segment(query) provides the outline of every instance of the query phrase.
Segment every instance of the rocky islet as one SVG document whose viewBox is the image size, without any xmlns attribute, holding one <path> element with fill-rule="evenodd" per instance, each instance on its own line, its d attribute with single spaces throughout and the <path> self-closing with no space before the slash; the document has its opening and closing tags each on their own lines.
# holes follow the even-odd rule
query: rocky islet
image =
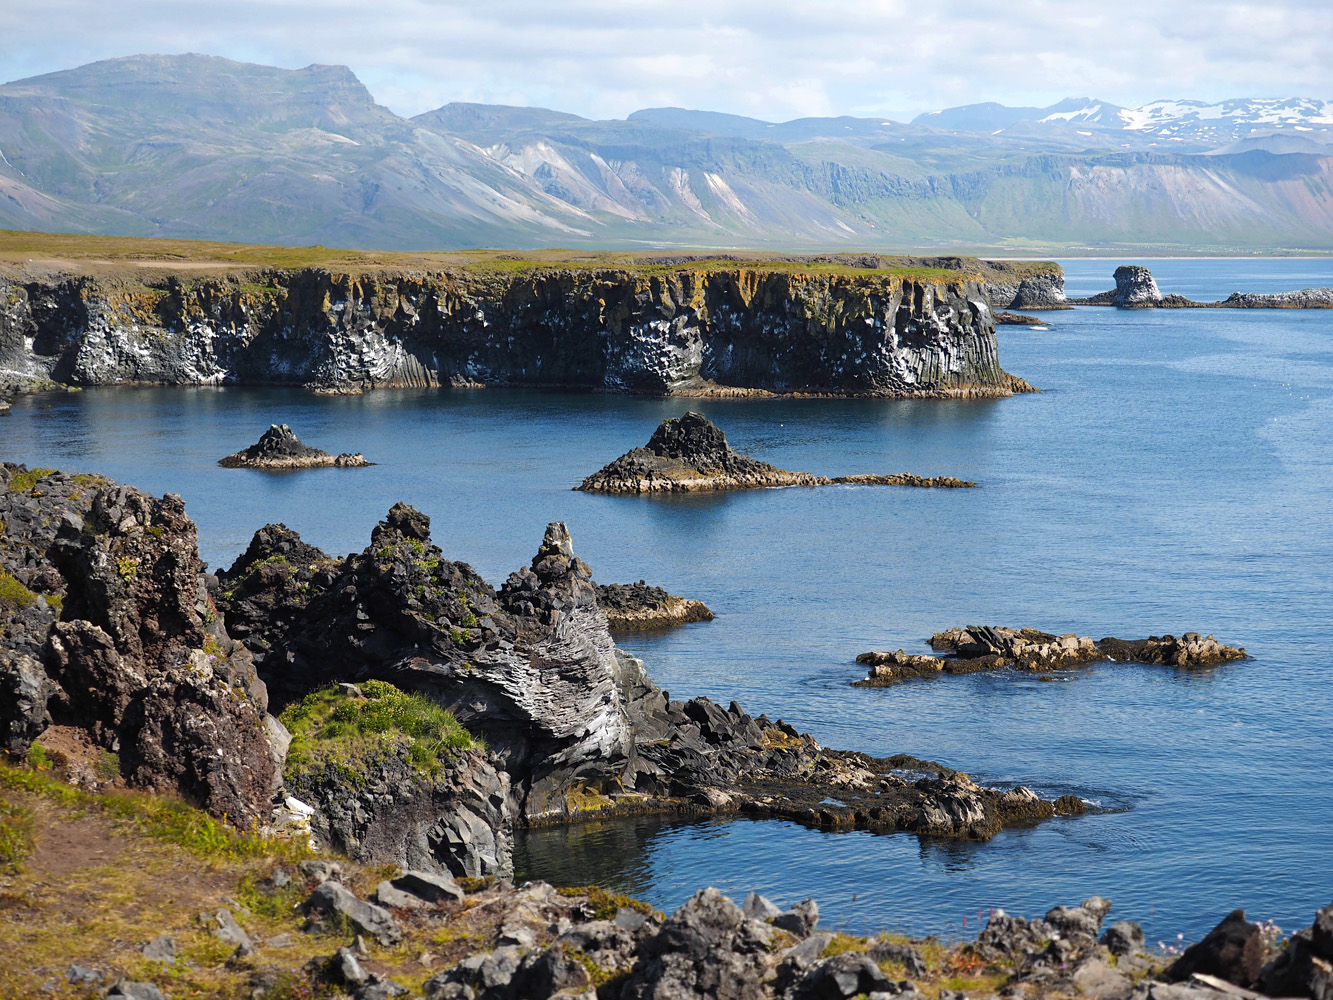
<svg viewBox="0 0 1333 1000">
<path fill-rule="evenodd" d="M 1149 268 L 1139 265 L 1121 265 L 1114 272 L 1116 288 L 1089 297 L 1069 300 L 1077 305 L 1110 306 L 1121 309 L 1176 308 L 1198 309 L 1205 308 L 1268 309 L 1333 309 L 1333 288 L 1310 288 L 1278 293 L 1251 293 L 1235 292 L 1223 300 L 1212 302 L 1199 302 L 1178 294 L 1162 294 Z"/>
<path fill-rule="evenodd" d="M 867 474 L 828 477 L 784 470 L 737 452 L 728 445 L 723 431 L 701 414 L 693 411 L 662 422 L 644 447 L 632 449 L 586 479 L 575 489 L 587 492 L 632 495 L 735 490 L 791 486 L 856 485 L 881 485 L 932 488 L 972 488 L 977 484 L 951 477 L 923 477 L 908 473 L 883 475 Z"/>
<path fill-rule="evenodd" d="M 903 650 L 866 652 L 857 656 L 857 662 L 870 667 L 867 678 L 853 682 L 854 686 L 871 687 L 888 686 L 907 679 L 1005 669 L 1041 673 L 1052 670 L 1065 670 L 1100 661 L 1130 662 L 1200 670 L 1247 657 L 1245 649 L 1220 643 L 1211 636 L 1188 631 L 1179 637 L 1167 635 L 1139 640 L 1126 640 L 1109 637 L 1098 640 L 1074 634 L 1057 635 L 1030 628 L 969 626 L 937 633 L 929 640 L 931 647 L 948 655 L 940 656 L 909 654 Z"/>
<path fill-rule="evenodd" d="M 372 465 L 359 453 L 344 453 L 335 455 L 304 445 L 287 424 L 274 424 L 269 427 L 255 444 L 219 460 L 219 465 L 228 468 L 245 468 L 275 470 L 289 470 L 327 467 L 358 468 Z"/>
</svg>

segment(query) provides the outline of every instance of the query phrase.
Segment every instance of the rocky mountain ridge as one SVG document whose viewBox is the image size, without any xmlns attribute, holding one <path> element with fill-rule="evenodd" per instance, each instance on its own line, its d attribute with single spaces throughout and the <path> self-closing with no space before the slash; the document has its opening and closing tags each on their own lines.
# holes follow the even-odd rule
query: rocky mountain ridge
<svg viewBox="0 0 1333 1000">
<path fill-rule="evenodd" d="M 1130 112 L 1097 102 L 1067 102 L 1050 109 L 958 109 L 911 123 L 844 117 L 777 123 L 678 109 L 645 109 L 624 120 L 594 121 L 546 109 L 450 104 L 408 120 L 380 107 L 346 67 L 315 66 L 289 71 L 190 54 L 116 59 L 0 86 L 0 225 L 18 229 L 390 248 L 493 246 L 783 246 L 787 248 L 1129 244 L 1328 248 L 1330 163 L 1324 102 L 1230 102 L 1220 107 L 1163 102 Z M 1036 122 L 1013 119 L 1013 113 L 1042 115 Z"/>
</svg>

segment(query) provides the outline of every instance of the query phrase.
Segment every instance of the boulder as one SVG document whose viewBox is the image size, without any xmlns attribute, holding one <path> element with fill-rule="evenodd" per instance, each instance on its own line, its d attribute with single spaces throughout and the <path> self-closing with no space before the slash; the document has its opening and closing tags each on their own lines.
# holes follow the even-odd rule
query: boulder
<svg viewBox="0 0 1333 1000">
<path fill-rule="evenodd" d="M 711 888 L 699 891 L 664 923 L 660 931 L 640 945 L 639 957 L 621 995 L 627 1000 L 761 1000 L 765 995 L 763 982 L 767 969 L 766 959 L 771 938 L 765 925 L 747 919 L 734 902 Z"/>
<path fill-rule="evenodd" d="M 317 887 L 303 904 L 303 911 L 314 924 L 343 919 L 359 932 L 376 938 L 382 945 L 389 946 L 397 944 L 401 939 L 401 930 L 391 914 L 379 906 L 364 901 L 335 881 L 326 881 Z"/>
<path fill-rule="evenodd" d="M 1121 921 L 1113 924 L 1105 930 L 1100 939 L 1100 943 L 1106 946 L 1112 955 L 1121 956 L 1135 954 L 1144 950 L 1146 944 L 1143 930 L 1137 923 Z"/>
<path fill-rule="evenodd" d="M 802 938 L 807 937 L 813 932 L 818 923 L 819 917 L 818 905 L 814 899 L 808 899 L 794 905 L 790 910 L 780 914 L 770 920 L 773 926 Z"/>
<path fill-rule="evenodd" d="M 1188 947 L 1181 956 L 1164 971 L 1163 978 L 1170 982 L 1183 982 L 1196 972 L 1216 976 L 1242 987 L 1250 987 L 1257 981 L 1264 964 L 1264 946 L 1259 926 L 1247 920 L 1243 910 L 1236 909 L 1225 918 L 1200 941 Z"/>
<path fill-rule="evenodd" d="M 793 995 L 794 1000 L 841 1000 L 875 992 L 899 992 L 894 983 L 888 979 L 872 959 L 865 954 L 845 953 L 824 960 L 813 967 L 797 985 Z"/>
</svg>

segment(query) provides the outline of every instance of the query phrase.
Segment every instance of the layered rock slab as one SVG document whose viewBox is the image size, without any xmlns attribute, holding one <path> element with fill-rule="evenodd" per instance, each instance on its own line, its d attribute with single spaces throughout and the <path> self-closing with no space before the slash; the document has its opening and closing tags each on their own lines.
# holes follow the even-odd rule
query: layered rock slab
<svg viewBox="0 0 1333 1000">
<path fill-rule="evenodd" d="M 663 588 L 649 586 L 642 580 L 635 584 L 617 584 L 597 585 L 598 602 L 607 618 L 611 632 L 624 632 L 659 629 L 697 622 L 714 620 L 714 613 L 701 601 L 683 598 L 669 593 Z"/>
<path fill-rule="evenodd" d="M 1248 657 L 1244 648 L 1228 646 L 1207 635 L 1191 632 L 1178 637 L 1170 635 L 1139 640 L 1125 640 L 1109 637 L 1097 640 L 1074 634 L 1056 635 L 1031 628 L 1015 629 L 1003 627 L 969 626 L 935 634 L 930 641 L 932 648 L 953 655 L 939 656 L 908 654 L 904 651 L 871 651 L 859 655 L 856 662 L 869 666 L 868 678 L 853 682 L 853 686 L 873 687 L 890 685 L 906 679 L 928 677 L 944 673 L 971 673 L 984 670 L 1007 669 L 1034 672 L 1066 669 L 1100 661 L 1130 662 L 1190 669 L 1206 668 Z"/>
<path fill-rule="evenodd" d="M 785 470 L 738 453 L 727 444 L 724 432 L 704 416 L 691 410 L 679 418 L 670 418 L 658 426 L 645 447 L 633 449 L 585 479 L 576 490 L 612 494 L 641 494 L 718 491 L 790 486 L 813 486 L 843 484 L 954 488 L 975 487 L 975 483 L 948 477 L 927 478 L 905 473 L 885 475 L 867 474 L 830 477 Z"/>
</svg>

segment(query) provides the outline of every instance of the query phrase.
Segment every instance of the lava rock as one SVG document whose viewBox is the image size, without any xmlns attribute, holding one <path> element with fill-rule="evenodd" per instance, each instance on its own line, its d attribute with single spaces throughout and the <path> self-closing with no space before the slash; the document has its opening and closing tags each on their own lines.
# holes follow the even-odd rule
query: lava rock
<svg viewBox="0 0 1333 1000">
<path fill-rule="evenodd" d="M 274 424 L 266 431 L 254 445 L 219 460 L 219 465 L 228 468 L 244 468 L 284 470 L 324 467 L 365 467 L 371 465 L 361 454 L 341 454 L 333 456 L 303 444 L 287 424 Z"/>
<path fill-rule="evenodd" d="M 1264 964 L 1264 947 L 1259 926 L 1248 922 L 1243 910 L 1237 909 L 1225 918 L 1200 941 L 1188 947 L 1181 956 L 1164 971 L 1163 978 L 1170 982 L 1186 981 L 1194 972 L 1216 976 L 1243 987 L 1251 987 L 1258 978 Z"/>
<path fill-rule="evenodd" d="M 360 932 L 376 938 L 382 945 L 391 946 L 398 943 L 402 936 L 400 928 L 389 912 L 376 905 L 363 901 L 336 881 L 326 881 L 316 888 L 303 904 L 303 911 L 310 920 L 317 922 L 343 918 Z"/>
</svg>

